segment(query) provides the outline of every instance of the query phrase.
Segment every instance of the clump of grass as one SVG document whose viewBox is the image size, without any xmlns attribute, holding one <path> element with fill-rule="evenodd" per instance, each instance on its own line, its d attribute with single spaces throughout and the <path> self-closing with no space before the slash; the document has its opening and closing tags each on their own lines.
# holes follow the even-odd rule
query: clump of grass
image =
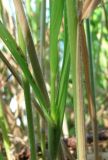
<svg viewBox="0 0 108 160">
<path fill-rule="evenodd" d="M 54 0 L 50 1 L 50 38 L 49 47 L 50 56 L 49 60 L 50 66 L 50 96 L 49 96 L 45 83 L 40 64 L 39 63 L 37 53 L 29 25 L 21 0 L 13 0 L 14 4 L 16 16 L 16 20 L 17 28 L 16 32 L 18 39 L 13 38 L 5 26 L 5 25 L 0 19 L 0 36 L 5 45 L 9 50 L 14 60 L 18 65 L 21 70 L 21 78 L 17 73 L 12 66 L 8 62 L 2 51 L 0 56 L 3 61 L 14 75 L 18 82 L 22 87 L 24 91 L 25 100 L 27 117 L 28 127 L 28 131 L 31 153 L 31 160 L 37 159 L 35 137 L 33 116 L 32 109 L 32 102 L 34 101 L 37 107 L 38 112 L 44 119 L 48 129 L 48 158 L 51 160 L 55 160 L 57 159 L 60 147 L 60 140 L 62 133 L 62 127 L 66 104 L 67 92 L 69 77 L 70 74 L 71 76 L 73 88 L 73 94 L 75 117 L 76 132 L 77 142 L 77 152 L 79 160 L 86 160 L 87 158 L 86 146 L 85 135 L 85 120 L 84 103 L 83 84 L 82 82 L 83 78 L 83 74 L 86 81 L 86 88 L 87 96 L 93 129 L 94 129 L 94 140 L 95 156 L 97 160 L 98 155 L 98 151 L 96 147 L 96 117 L 94 94 L 94 84 L 90 84 L 93 80 L 93 71 L 90 72 L 88 49 L 91 54 L 91 48 L 89 30 L 87 26 L 88 40 L 88 47 L 87 49 L 86 41 L 83 24 L 83 20 L 88 17 L 96 6 L 97 5 L 93 3 L 91 8 L 90 8 L 91 4 L 86 0 L 83 7 L 79 6 L 80 1 L 68 0 L 66 2 L 63 0 Z M 63 22 L 64 36 L 63 40 L 64 46 L 63 56 L 63 61 L 60 73 L 59 72 L 59 47 L 58 49 L 59 36 L 62 22 Z M 40 50 L 42 53 L 44 59 L 45 32 L 45 17 L 41 17 L 41 46 Z M 42 151 L 45 157 L 46 156 L 45 149 L 45 139 L 42 139 L 41 140 Z M 43 0 L 42 4 L 44 13 L 45 15 L 45 4 Z M 88 8 L 91 12 L 88 14 L 86 14 Z M 91 66 L 92 66 L 92 62 L 90 57 Z M 47 156 L 42 159 L 47 159 Z M 7 132 L 4 128 L 3 131 Z M 27 61 L 29 56 L 29 62 Z M 95 122 L 93 121 L 95 118 Z"/>
</svg>

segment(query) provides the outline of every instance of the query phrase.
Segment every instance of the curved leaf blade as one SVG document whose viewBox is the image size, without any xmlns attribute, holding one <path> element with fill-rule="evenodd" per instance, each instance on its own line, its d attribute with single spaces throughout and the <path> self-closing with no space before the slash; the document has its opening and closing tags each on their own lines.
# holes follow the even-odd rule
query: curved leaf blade
<svg viewBox="0 0 108 160">
<path fill-rule="evenodd" d="M 47 120 L 51 123 L 52 123 L 52 121 L 48 113 L 47 106 L 44 98 L 40 90 L 40 89 L 35 82 L 35 81 L 30 72 L 28 68 L 27 62 L 26 61 L 23 55 L 22 51 L 18 46 L 13 38 L 6 28 L 4 26 L 0 20 L 0 36 L 3 41 L 8 48 L 15 59 L 21 68 L 25 76 L 28 80 L 38 100 L 40 104 L 40 106 Z"/>
</svg>

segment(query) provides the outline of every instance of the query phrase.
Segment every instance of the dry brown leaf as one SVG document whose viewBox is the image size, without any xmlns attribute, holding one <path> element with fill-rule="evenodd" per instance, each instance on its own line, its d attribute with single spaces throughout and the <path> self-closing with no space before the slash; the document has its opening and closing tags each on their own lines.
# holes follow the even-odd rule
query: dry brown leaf
<svg viewBox="0 0 108 160">
<path fill-rule="evenodd" d="M 82 8 L 81 21 L 84 19 L 89 18 L 92 13 L 99 3 L 99 0 L 85 0 Z"/>
<path fill-rule="evenodd" d="M 90 77 L 89 62 L 89 58 L 87 46 L 86 41 L 86 36 L 84 31 L 84 27 L 82 23 L 80 23 L 80 42 L 81 48 L 82 58 L 84 66 L 85 78 L 86 87 L 87 95 L 88 103 L 89 111 L 91 119 L 92 126 L 93 132 L 94 148 L 94 150 L 95 160 L 99 160 L 98 152 L 97 137 L 97 125 L 96 112 L 93 99 L 92 90 L 90 81 Z"/>
</svg>

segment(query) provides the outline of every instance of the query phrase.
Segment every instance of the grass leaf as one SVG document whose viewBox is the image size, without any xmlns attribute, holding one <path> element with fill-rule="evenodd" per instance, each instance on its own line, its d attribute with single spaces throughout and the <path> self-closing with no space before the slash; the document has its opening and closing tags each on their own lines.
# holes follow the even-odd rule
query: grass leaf
<svg viewBox="0 0 108 160">
<path fill-rule="evenodd" d="M 6 65 L 11 72 L 14 76 L 19 84 L 22 85 L 22 83 L 21 79 L 18 74 L 13 67 L 9 62 L 1 51 L 0 52 L 0 57 L 2 60 Z"/>
<path fill-rule="evenodd" d="M 36 160 L 36 151 L 35 136 L 34 130 L 33 115 L 31 100 L 31 97 L 30 86 L 28 81 L 23 72 L 22 77 L 23 84 L 24 94 L 25 100 L 26 112 L 27 116 L 28 130 L 29 141 L 31 154 L 31 160 L 35 160 L 34 159 Z M 23 52 L 23 53 L 27 54 L 26 49 L 26 47 L 23 36 L 20 25 L 19 26 L 18 20 L 17 18 L 17 27 L 18 39 L 18 43 Z"/>
<path fill-rule="evenodd" d="M 56 94 L 57 90 L 56 85 L 57 81 L 56 80 L 58 72 L 58 63 L 59 59 L 58 50 L 58 37 L 62 20 L 63 14 L 64 4 L 64 0 L 59 0 L 57 1 L 53 0 L 55 1 L 50 1 L 51 7 L 51 13 L 50 30 L 50 64 L 51 82 L 51 116 L 53 119 L 56 125 L 53 127 L 51 127 L 50 124 L 48 129 L 49 131 L 48 143 L 49 147 L 49 157 L 51 160 L 55 160 L 56 159 L 59 146 L 60 136 L 61 135 L 60 130 L 59 123 L 57 123 L 57 116 L 56 111 L 57 113 L 56 98 Z"/>
<path fill-rule="evenodd" d="M 65 31 L 64 35 L 65 33 L 64 44 L 64 53 L 63 62 L 62 69 L 60 77 L 59 86 L 57 100 L 57 113 L 60 125 L 61 127 L 62 125 L 63 119 L 65 110 L 65 106 L 67 91 L 68 81 L 69 77 L 70 65 L 70 56 L 69 49 L 68 38 L 68 34 L 67 30 L 68 32 L 67 23 L 66 10 L 66 6 L 65 8 L 64 19 L 64 29 L 65 27 L 64 33 Z"/>
<path fill-rule="evenodd" d="M 27 62 L 26 61 L 23 55 L 22 51 L 17 45 L 15 41 L 7 30 L 4 26 L 0 20 L 0 36 L 2 40 L 3 40 L 5 44 L 8 48 L 17 62 L 21 68 L 24 74 L 28 80 L 38 100 L 40 104 L 40 106 L 47 120 L 51 123 L 52 123 L 52 121 L 48 113 L 47 106 L 46 102 L 39 88 L 35 82 L 35 81 L 30 72 L 28 68 Z"/>
<path fill-rule="evenodd" d="M 58 57 L 59 59 L 58 52 L 58 37 L 61 23 L 63 14 L 64 2 L 64 0 L 60 0 L 56 1 L 53 1 L 52 4 L 51 15 L 50 32 L 50 65 L 51 73 L 50 71 L 51 75 L 51 114 L 54 119 L 56 119 L 55 117 L 56 105 L 55 107 L 56 95 L 55 97 L 56 93 L 56 81 L 58 70 Z"/>
<path fill-rule="evenodd" d="M 14 4 L 16 11 L 16 12 L 20 26 L 21 26 L 21 28 L 25 42 L 26 46 L 27 46 L 28 54 L 29 55 L 32 67 L 35 79 L 41 91 L 41 92 L 44 96 L 45 102 L 46 100 L 47 107 L 49 107 L 49 99 L 45 84 L 42 73 L 38 60 L 35 47 L 32 37 L 32 36 L 29 26 L 26 15 L 25 14 L 23 6 L 21 0 L 14 0 Z"/>
</svg>

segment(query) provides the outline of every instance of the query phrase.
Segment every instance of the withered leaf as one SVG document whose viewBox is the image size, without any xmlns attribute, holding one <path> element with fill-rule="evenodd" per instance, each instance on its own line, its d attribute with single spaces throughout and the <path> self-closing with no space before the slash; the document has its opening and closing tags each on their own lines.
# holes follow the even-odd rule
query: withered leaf
<svg viewBox="0 0 108 160">
<path fill-rule="evenodd" d="M 89 18 L 92 13 L 95 9 L 99 3 L 99 0 L 85 0 L 82 8 L 81 19 L 81 21 L 87 18 Z"/>
</svg>

